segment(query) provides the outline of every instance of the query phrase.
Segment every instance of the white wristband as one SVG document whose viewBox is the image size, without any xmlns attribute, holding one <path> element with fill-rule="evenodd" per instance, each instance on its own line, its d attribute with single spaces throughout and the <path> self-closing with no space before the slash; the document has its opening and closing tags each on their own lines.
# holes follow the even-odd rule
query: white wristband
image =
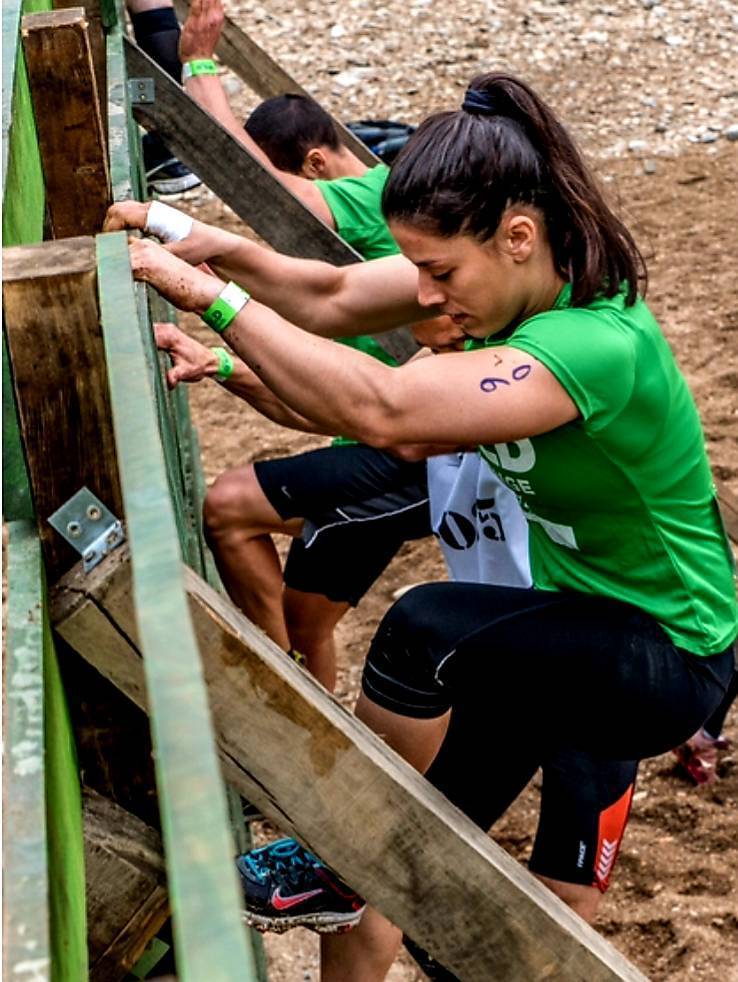
<svg viewBox="0 0 738 982">
<path fill-rule="evenodd" d="M 193 219 L 188 215 L 159 201 L 153 201 L 149 207 L 144 232 L 155 235 L 164 243 L 179 241 L 189 236 L 193 226 Z"/>
</svg>

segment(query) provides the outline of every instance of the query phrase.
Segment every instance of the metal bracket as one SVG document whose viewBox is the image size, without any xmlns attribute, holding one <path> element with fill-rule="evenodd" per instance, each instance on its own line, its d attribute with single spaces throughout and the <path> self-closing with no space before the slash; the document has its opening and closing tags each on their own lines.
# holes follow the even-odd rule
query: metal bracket
<svg viewBox="0 0 738 982">
<path fill-rule="evenodd" d="M 139 104 L 153 104 L 155 101 L 155 85 L 154 78 L 142 77 L 140 78 L 129 78 L 128 83 L 128 89 L 129 99 L 132 105 Z"/>
<path fill-rule="evenodd" d="M 126 540 L 122 524 L 90 490 L 83 487 L 49 517 L 48 522 L 83 558 L 85 572 L 89 572 L 111 551 Z"/>
</svg>

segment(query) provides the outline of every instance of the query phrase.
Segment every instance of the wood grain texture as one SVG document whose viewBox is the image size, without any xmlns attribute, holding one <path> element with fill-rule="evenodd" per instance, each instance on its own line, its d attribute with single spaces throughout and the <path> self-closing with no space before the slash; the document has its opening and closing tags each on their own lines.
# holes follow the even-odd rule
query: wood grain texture
<svg viewBox="0 0 738 982">
<path fill-rule="evenodd" d="M 288 93 L 310 96 L 308 92 L 245 32 L 241 29 L 233 19 L 226 15 L 220 40 L 216 49 L 217 56 L 257 94 L 264 99 Z M 366 145 L 339 121 L 334 118 L 333 122 L 346 146 L 361 160 L 369 166 L 374 166 L 379 160 Z M 181 20 L 186 18 L 190 6 L 188 0 L 175 0 L 175 7 Z"/>
<path fill-rule="evenodd" d="M 360 255 L 310 211 L 241 144 L 177 85 L 138 47 L 127 39 L 124 44 L 129 75 L 133 77 L 146 77 L 155 79 L 155 102 L 150 104 L 134 104 L 133 111 L 136 119 L 148 129 L 156 129 L 174 153 L 192 170 L 259 235 L 276 250 L 289 255 L 324 260 L 339 266 L 361 261 Z M 399 361 L 404 361 L 419 350 L 407 328 L 398 328 L 377 336 L 377 342 Z"/>
<path fill-rule="evenodd" d="M 3 770 L 3 925 L 2 976 L 7 979 L 28 977 L 28 973 L 39 982 L 51 978 L 49 926 L 49 892 L 45 803 L 43 642 L 43 571 L 39 541 L 34 523 L 18 521 L 9 524 L 7 644 L 3 683 L 5 703 Z"/>
<path fill-rule="evenodd" d="M 161 818 L 175 931 L 178 971 L 183 982 L 246 980 L 255 978 L 253 954 L 247 945 L 238 912 L 239 901 L 223 784 L 219 772 L 202 670 L 185 597 L 179 546 L 150 384 L 124 232 L 97 237 L 101 314 L 107 359 L 113 416 L 133 567 L 133 601 L 137 629 L 131 626 L 127 635 L 140 634 L 152 728 Z"/>
<path fill-rule="evenodd" d="M 553 978 L 565 982 L 643 981 L 643 976 L 610 945 L 569 910 L 291 661 L 226 601 L 186 568 L 185 582 L 200 649 L 225 777 L 285 831 L 292 832 L 344 876 L 349 883 L 465 982 L 487 982 L 496 977 L 511 982 Z M 94 658 L 103 673 L 108 647 L 102 634 L 92 646 L 78 629 L 89 615 L 107 632 L 117 632 L 131 640 L 129 659 L 134 672 L 141 663 L 132 631 L 133 613 L 128 600 L 130 568 L 123 552 L 107 560 L 83 582 L 72 573 L 59 586 L 52 605 L 57 629 L 85 657 Z"/>
<path fill-rule="evenodd" d="M 22 19 L 21 31 L 42 160 L 49 217 L 55 239 L 99 232 L 111 198 L 110 180 L 105 139 L 86 20 L 80 7 L 30 15 Z"/>
<path fill-rule="evenodd" d="M 99 98 L 99 106 L 103 133 L 107 133 L 107 87 L 106 42 L 100 0 L 54 0 L 53 5 L 55 9 L 83 8 L 88 27 L 88 34 L 95 77 L 96 87 Z"/>
<path fill-rule="evenodd" d="M 73 565 L 79 555 L 48 525 L 47 518 L 85 484 L 116 515 L 122 518 L 122 501 L 118 479 L 105 366 L 105 358 L 98 315 L 95 243 L 90 237 L 6 249 L 3 253 L 3 288 L 6 333 L 20 425 L 34 504 L 48 570 L 52 579 Z"/>
<path fill-rule="evenodd" d="M 91 982 L 118 982 L 136 962 L 169 915 L 165 867 L 161 839 L 156 831 L 112 801 L 88 789 L 83 789 L 84 841 L 87 893 L 88 945 Z"/>
</svg>

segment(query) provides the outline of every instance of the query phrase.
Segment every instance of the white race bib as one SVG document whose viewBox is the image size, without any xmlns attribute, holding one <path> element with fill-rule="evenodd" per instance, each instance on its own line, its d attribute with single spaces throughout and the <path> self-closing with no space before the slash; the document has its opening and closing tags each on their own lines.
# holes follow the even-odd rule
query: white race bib
<svg viewBox="0 0 738 982">
<path fill-rule="evenodd" d="M 427 467 L 432 529 L 439 541 L 451 580 L 517 587 L 530 587 L 532 583 L 528 550 L 528 530 L 526 520 L 515 495 L 496 475 L 477 452 L 442 455 L 428 458 Z"/>
</svg>

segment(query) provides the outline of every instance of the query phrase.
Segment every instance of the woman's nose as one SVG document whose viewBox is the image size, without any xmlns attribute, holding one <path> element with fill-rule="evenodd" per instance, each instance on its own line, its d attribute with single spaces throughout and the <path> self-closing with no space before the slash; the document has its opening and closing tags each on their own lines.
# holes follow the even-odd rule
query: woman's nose
<svg viewBox="0 0 738 982">
<path fill-rule="evenodd" d="M 445 299 L 445 295 L 439 284 L 428 274 L 426 274 L 421 271 L 418 279 L 417 298 L 420 305 L 424 307 L 438 306 L 442 305 Z"/>
</svg>

